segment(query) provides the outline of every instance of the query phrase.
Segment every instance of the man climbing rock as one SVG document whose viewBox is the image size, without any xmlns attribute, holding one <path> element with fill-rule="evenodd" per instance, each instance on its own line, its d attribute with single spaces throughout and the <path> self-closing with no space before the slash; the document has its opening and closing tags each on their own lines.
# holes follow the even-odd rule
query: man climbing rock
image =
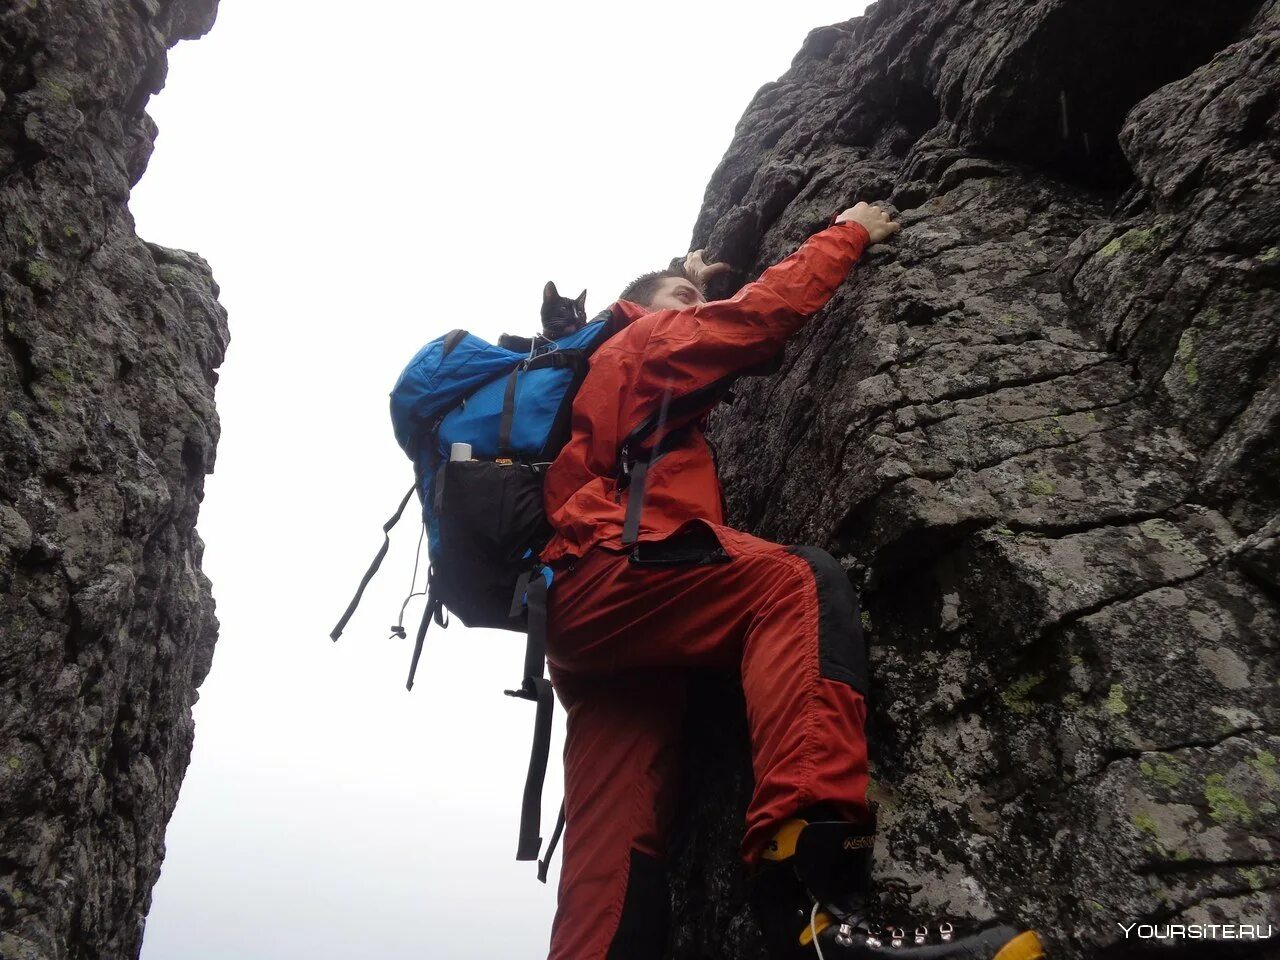
<svg viewBox="0 0 1280 960">
<path fill-rule="evenodd" d="M 753 903 L 771 953 L 776 957 L 1033 959 L 1043 956 L 1037 936 L 996 922 L 965 931 L 944 921 L 877 917 L 869 884 L 875 824 L 867 802 L 866 667 L 856 597 L 838 561 L 817 548 L 780 546 L 727 527 L 713 453 L 703 435 L 704 419 L 735 377 L 776 359 L 787 339 L 829 300 L 868 245 L 887 240 L 900 229 L 881 208 L 860 202 L 728 300 L 706 301 L 705 281 L 728 268 L 692 253 L 682 265 L 637 278 L 610 309 L 617 332 L 595 352 L 573 405 L 572 436 L 546 476 L 545 501 L 554 536 L 541 555 L 555 572 L 549 600 L 547 646 L 552 682 L 568 712 L 565 764 L 567 831 L 550 960 L 645 960 L 665 953 L 669 902 L 663 864 L 672 817 L 687 674 L 692 667 L 739 670 L 745 694 L 755 779 L 741 850 L 753 881 Z"/>
</svg>

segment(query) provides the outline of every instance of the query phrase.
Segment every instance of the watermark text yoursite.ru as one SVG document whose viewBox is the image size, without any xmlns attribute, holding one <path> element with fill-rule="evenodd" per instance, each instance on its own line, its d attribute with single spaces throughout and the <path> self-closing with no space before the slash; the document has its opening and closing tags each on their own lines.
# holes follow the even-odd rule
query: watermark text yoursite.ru
<svg viewBox="0 0 1280 960">
<path fill-rule="evenodd" d="M 1197 923 L 1189 924 L 1167 923 L 1160 924 L 1142 923 L 1117 923 L 1126 938 L 1161 941 L 1184 940 L 1264 940 L 1273 937 L 1273 928 L 1271 923 Z"/>
</svg>

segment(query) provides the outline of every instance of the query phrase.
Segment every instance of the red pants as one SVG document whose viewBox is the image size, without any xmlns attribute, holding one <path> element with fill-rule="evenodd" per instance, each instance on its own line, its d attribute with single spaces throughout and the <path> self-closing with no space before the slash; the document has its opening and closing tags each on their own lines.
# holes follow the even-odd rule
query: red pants
<svg viewBox="0 0 1280 960">
<path fill-rule="evenodd" d="M 782 547 L 725 527 L 711 527 L 728 557 L 724 562 L 634 564 L 627 553 L 597 546 L 567 570 L 558 569 L 549 598 L 548 655 L 553 685 L 569 714 L 564 764 L 567 831 L 550 960 L 658 960 L 664 953 L 669 902 L 663 865 L 674 799 L 687 668 L 739 669 L 746 698 L 755 780 L 743 846 L 744 859 L 752 863 L 783 821 L 819 802 L 851 821 L 866 818 L 865 661 L 856 597 L 837 561 L 818 549 Z"/>
</svg>

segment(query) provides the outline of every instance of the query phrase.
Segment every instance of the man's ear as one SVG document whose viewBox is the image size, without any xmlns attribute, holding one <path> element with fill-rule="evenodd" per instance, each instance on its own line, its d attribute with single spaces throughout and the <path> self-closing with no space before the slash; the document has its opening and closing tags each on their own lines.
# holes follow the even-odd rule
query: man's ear
<svg viewBox="0 0 1280 960">
<path fill-rule="evenodd" d="M 575 302 L 585 313 L 585 303 L 587 294 L 587 290 L 585 288 L 576 299 Z"/>
<path fill-rule="evenodd" d="M 543 294 L 545 303 L 551 302 L 559 296 L 554 282 L 548 281 L 544 288 Z"/>
</svg>

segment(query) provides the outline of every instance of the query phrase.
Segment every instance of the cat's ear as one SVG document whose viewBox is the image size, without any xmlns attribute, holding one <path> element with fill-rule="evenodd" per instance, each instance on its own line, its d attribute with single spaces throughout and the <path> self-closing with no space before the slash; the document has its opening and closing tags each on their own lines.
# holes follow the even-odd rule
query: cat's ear
<svg viewBox="0 0 1280 960">
<path fill-rule="evenodd" d="M 544 288 L 543 295 L 544 299 L 544 303 L 551 303 L 559 297 L 557 289 L 554 282 L 548 281 Z"/>
<path fill-rule="evenodd" d="M 575 300 L 576 305 L 585 312 L 585 303 L 588 290 L 584 289 Z"/>
</svg>

